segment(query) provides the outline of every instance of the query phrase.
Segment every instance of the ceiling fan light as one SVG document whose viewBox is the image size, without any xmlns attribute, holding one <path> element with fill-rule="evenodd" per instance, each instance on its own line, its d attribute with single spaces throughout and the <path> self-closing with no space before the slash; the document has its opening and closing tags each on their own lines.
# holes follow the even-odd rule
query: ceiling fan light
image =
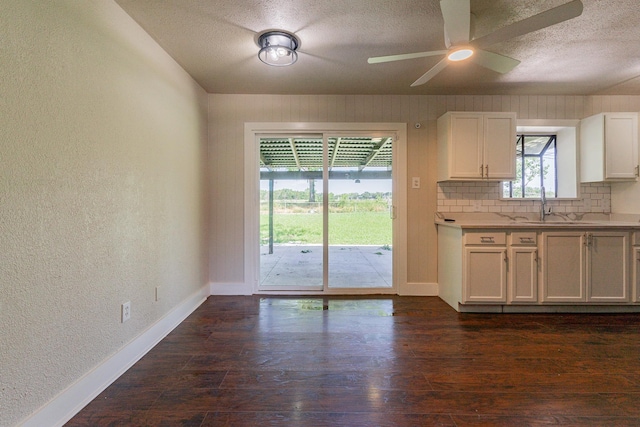
<svg viewBox="0 0 640 427">
<path fill-rule="evenodd" d="M 456 49 L 448 54 L 447 57 L 450 61 L 461 61 L 467 59 L 473 55 L 474 53 L 473 49 L 464 47 L 466 48 L 464 48 Z"/>
<path fill-rule="evenodd" d="M 282 31 L 267 31 L 259 36 L 257 43 L 260 48 L 258 55 L 259 59 L 265 64 L 273 66 L 286 66 L 294 64 L 297 60 L 298 56 L 296 50 L 299 45 L 299 40 L 292 34 Z"/>
</svg>

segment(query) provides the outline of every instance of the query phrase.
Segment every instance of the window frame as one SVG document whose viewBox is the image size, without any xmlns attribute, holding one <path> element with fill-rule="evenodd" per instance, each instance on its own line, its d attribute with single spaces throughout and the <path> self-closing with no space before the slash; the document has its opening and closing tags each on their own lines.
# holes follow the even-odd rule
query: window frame
<svg viewBox="0 0 640 427">
<path fill-rule="evenodd" d="M 555 153 L 553 160 L 553 165 L 555 172 L 553 195 L 552 198 L 558 198 L 558 179 L 557 134 L 544 132 L 536 133 L 518 132 L 516 136 L 516 146 L 521 145 L 521 155 L 516 154 L 516 160 L 521 157 L 521 177 L 522 197 L 517 197 L 513 196 L 513 184 L 516 180 L 503 181 L 503 185 L 508 184 L 509 190 L 509 194 L 505 196 L 505 190 L 503 186 L 502 198 L 506 200 L 535 200 L 541 197 L 526 197 L 525 174 L 525 158 L 539 158 L 540 170 L 540 180 L 539 184 L 541 188 L 544 187 L 544 174 L 542 173 L 545 164 L 544 159 L 545 154 L 550 147 L 553 146 Z M 548 137 L 549 139 L 539 154 L 525 154 L 525 137 Z M 518 153 L 517 147 L 515 152 Z"/>
</svg>

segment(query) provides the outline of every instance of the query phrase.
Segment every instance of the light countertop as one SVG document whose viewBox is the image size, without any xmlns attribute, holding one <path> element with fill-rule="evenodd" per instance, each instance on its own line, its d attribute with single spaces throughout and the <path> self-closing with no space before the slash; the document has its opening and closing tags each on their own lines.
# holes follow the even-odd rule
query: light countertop
<svg viewBox="0 0 640 427">
<path fill-rule="evenodd" d="M 443 226 L 468 229 L 494 229 L 498 228 L 503 229 L 617 229 L 640 229 L 640 222 L 624 218 L 624 220 L 612 219 L 607 215 L 584 215 L 562 216 L 552 215 L 543 221 L 530 215 L 514 214 L 510 215 L 500 214 L 453 214 L 437 213 L 434 222 L 439 226 Z"/>
</svg>

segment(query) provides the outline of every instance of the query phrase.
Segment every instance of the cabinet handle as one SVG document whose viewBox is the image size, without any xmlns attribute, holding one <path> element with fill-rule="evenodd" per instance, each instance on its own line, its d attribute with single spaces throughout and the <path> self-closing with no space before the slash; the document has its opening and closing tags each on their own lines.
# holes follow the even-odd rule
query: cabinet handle
<svg viewBox="0 0 640 427">
<path fill-rule="evenodd" d="M 538 263 L 538 252 L 537 250 L 533 252 L 534 258 L 534 262 Z"/>
<path fill-rule="evenodd" d="M 593 237 L 592 233 L 587 232 L 584 236 L 584 245 L 587 247 L 591 247 L 593 244 Z"/>
<path fill-rule="evenodd" d="M 489 178 L 489 165 L 486 165 L 485 167 L 486 171 L 485 174 L 486 178 Z"/>
<path fill-rule="evenodd" d="M 635 175 L 636 177 L 640 176 L 640 166 L 638 165 L 636 165 L 635 170 Z"/>
<path fill-rule="evenodd" d="M 481 177 L 484 178 L 484 166 L 482 165 L 481 164 L 480 169 Z"/>
<path fill-rule="evenodd" d="M 520 243 L 534 243 L 533 238 L 529 237 L 521 237 L 520 239 Z"/>
<path fill-rule="evenodd" d="M 494 237 L 482 237 L 481 235 L 480 239 L 481 243 L 494 243 Z"/>
</svg>

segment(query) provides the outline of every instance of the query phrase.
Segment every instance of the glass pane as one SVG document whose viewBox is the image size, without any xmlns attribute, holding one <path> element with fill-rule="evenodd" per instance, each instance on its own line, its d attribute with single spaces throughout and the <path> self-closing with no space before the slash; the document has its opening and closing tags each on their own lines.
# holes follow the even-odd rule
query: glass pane
<svg viewBox="0 0 640 427">
<path fill-rule="evenodd" d="M 524 173 L 525 177 L 524 181 L 525 187 L 525 198 L 535 198 L 540 197 L 540 187 L 541 183 L 540 176 L 540 157 L 524 157 Z"/>
<path fill-rule="evenodd" d="M 266 138 L 260 140 L 260 287 L 311 287 L 322 289 L 323 284 L 322 215 L 322 139 L 304 138 Z"/>
<path fill-rule="evenodd" d="M 516 157 L 516 180 L 512 182 L 512 197 L 519 198 L 523 197 L 522 184 L 522 157 Z"/>
<path fill-rule="evenodd" d="M 392 203 L 392 138 L 331 138 L 329 142 L 330 150 L 328 241 L 329 241 L 328 278 L 329 287 L 340 288 L 358 287 L 365 288 L 392 287 L 392 222 L 390 214 Z"/>
<path fill-rule="evenodd" d="M 503 192 L 502 197 L 507 198 L 511 197 L 511 189 L 512 181 L 506 181 L 501 184 L 503 184 L 502 191 Z"/>
<path fill-rule="evenodd" d="M 542 151 L 548 143 L 550 138 L 549 136 L 524 136 L 524 155 L 540 155 Z"/>
<path fill-rule="evenodd" d="M 556 153 L 556 149 L 555 144 L 551 144 L 543 156 L 543 180 L 545 189 L 546 197 L 557 197 L 556 191 L 556 159 L 555 161 Z"/>
</svg>

